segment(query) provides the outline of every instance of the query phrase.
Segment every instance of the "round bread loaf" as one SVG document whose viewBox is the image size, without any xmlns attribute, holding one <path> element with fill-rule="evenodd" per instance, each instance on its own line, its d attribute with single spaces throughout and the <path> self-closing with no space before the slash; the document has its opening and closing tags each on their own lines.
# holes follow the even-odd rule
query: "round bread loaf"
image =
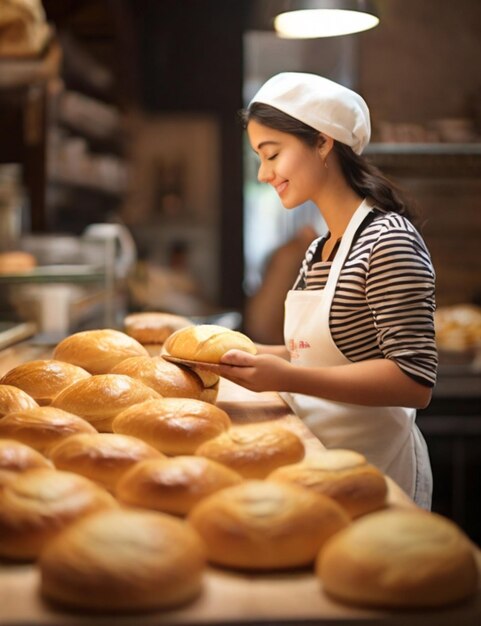
<svg viewBox="0 0 481 626">
<path fill-rule="evenodd" d="M 22 390 L 15 386 L 4 384 L 0 384 L 0 418 L 13 411 L 18 411 L 30 408 L 37 407 L 38 403 L 30 396 Z"/>
<path fill-rule="evenodd" d="M 128 376 L 117 374 L 105 374 L 101 375 L 94 375 L 71 385 L 58 394 L 50 405 L 80 416 L 92 424 L 100 432 L 112 432 L 112 421 L 118 413 L 131 406 L 149 399 L 160 399 L 159 393 L 139 381 Z"/>
<path fill-rule="evenodd" d="M 280 466 L 298 462 L 304 457 L 305 451 L 304 445 L 298 436 L 289 430 L 275 425 L 263 423 L 233 426 L 227 431 L 208 441 L 198 447 L 194 454 L 207 457 L 228 466 L 238 472 L 245 478 L 264 478 Z"/>
<path fill-rule="evenodd" d="M 117 506 L 115 499 L 103 489 L 84 477 L 73 473 L 44 468 L 38 468 L 20 473 L 0 491 L 0 556 L 17 560 L 31 560 L 36 558 L 44 547 L 53 537 L 74 520 L 99 509 Z"/>
<path fill-rule="evenodd" d="M 17 250 L 15 251 L 9 251 L 0 253 L 0 274 L 8 274 L 28 271 L 36 267 L 37 263 L 36 258 L 30 253 L 23 251 Z"/>
<path fill-rule="evenodd" d="M 202 443 L 217 436 L 229 428 L 231 422 L 227 413 L 214 405 L 200 400 L 177 398 L 162 398 L 151 400 L 122 411 L 113 421 L 112 428 L 114 432 L 131 435 L 142 439 L 162 452 L 169 455 L 178 455 L 193 454 Z"/>
<path fill-rule="evenodd" d="M 50 457 L 57 468 L 80 474 L 96 482 L 110 491 L 114 491 L 117 482 L 122 475 L 137 462 L 147 459 L 163 457 L 160 452 L 142 440 L 130 436 L 107 433 L 101 433 L 89 434 L 85 433 L 71 436 L 59 443 L 50 450 Z"/>
<path fill-rule="evenodd" d="M 475 593 L 478 585 L 478 571 L 472 545 L 462 531 L 452 522 L 438 515 L 418 510 L 394 509 L 373 513 L 358 520 L 330 540 L 319 553 L 316 564 L 316 570 L 325 591 L 339 601 L 362 606 L 404 608 L 431 608 L 458 602 Z"/>
<path fill-rule="evenodd" d="M 107 373 L 119 362 L 129 357 L 136 356 L 148 356 L 148 350 L 137 341 L 123 332 L 112 329 L 98 329 L 78 332 L 63 339 L 55 348 L 53 352 L 53 358 L 73 364 L 83 368 L 92 374 L 102 374 Z"/>
<path fill-rule="evenodd" d="M 157 510 L 177 515 L 185 515 L 203 498 L 223 488 L 232 486 L 241 482 L 242 478 L 238 473 L 216 462 L 206 458 L 191 456 L 179 456 L 169 459 L 155 459 L 140 462 L 126 472 L 117 484 L 116 493 L 118 499 L 128 505 Z"/>
<path fill-rule="evenodd" d="M 333 498 L 345 509 L 352 518 L 383 508 L 386 504 L 387 490 L 387 483 L 383 474 L 376 468 L 368 463 L 363 455 L 350 450 L 334 449 L 323 451 L 298 463 L 278 468 L 269 475 L 269 480 L 286 481 L 298 484 Z"/>
<path fill-rule="evenodd" d="M 244 334 L 221 326 L 209 324 L 192 326 L 176 331 L 165 340 L 163 352 L 177 358 L 212 363 L 219 363 L 223 354 L 232 349 L 242 350 L 256 355 L 257 350 L 254 343 Z"/>
<path fill-rule="evenodd" d="M 126 359 L 114 367 L 110 372 L 114 374 L 124 374 L 140 380 L 145 384 L 157 391 L 161 396 L 168 397 L 177 397 L 202 399 L 202 395 L 204 391 L 204 387 L 201 380 L 197 375 L 187 368 L 183 368 L 176 365 L 165 360 L 160 356 L 152 357 L 133 357 Z"/>
<path fill-rule="evenodd" d="M 184 522 L 164 514 L 148 511 L 117 510 L 95 513 L 69 527 L 51 542 L 43 552 L 39 563 L 41 578 L 41 594 L 48 599 L 72 609 L 102 612 L 138 612 L 175 606 L 190 601 L 200 592 L 205 565 L 205 551 L 199 536 Z"/>
<path fill-rule="evenodd" d="M 177 330 L 193 325 L 193 322 L 187 318 L 178 315 L 160 312 L 137 312 L 126 316 L 124 320 L 124 329 L 127 334 L 143 344 L 163 344 L 167 338 Z"/>
<path fill-rule="evenodd" d="M 188 520 L 198 532 L 206 544 L 208 559 L 214 563 L 229 567 L 247 569 L 283 569 L 305 566 L 313 562 L 320 549 L 332 535 L 347 526 L 350 520 L 342 508 L 331 499 L 296 485 L 254 480 L 223 489 L 200 501 L 189 514 Z"/>
<path fill-rule="evenodd" d="M 21 442 L 12 439 L 0 438 L 0 489 L 19 473 L 34 468 L 53 468 L 52 463 L 35 449 Z"/>
<path fill-rule="evenodd" d="M 0 420 L 0 437 L 10 437 L 28 445 L 47 456 L 51 447 L 65 438 L 78 433 L 97 433 L 96 429 L 87 421 L 73 414 L 52 406 L 41 406 L 10 413 Z"/>
<path fill-rule="evenodd" d="M 80 367 L 64 362 L 50 359 L 26 362 L 13 368 L 2 377 L 0 384 L 12 385 L 21 389 L 33 398 L 40 405 L 48 405 L 57 394 L 69 385 L 80 380 L 90 377 L 89 373 Z"/>
</svg>

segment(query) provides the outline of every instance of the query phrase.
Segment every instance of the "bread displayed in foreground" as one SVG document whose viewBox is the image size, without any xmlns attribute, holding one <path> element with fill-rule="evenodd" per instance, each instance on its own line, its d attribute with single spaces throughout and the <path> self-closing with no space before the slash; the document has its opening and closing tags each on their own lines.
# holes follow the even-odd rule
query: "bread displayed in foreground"
<svg viewBox="0 0 481 626">
<path fill-rule="evenodd" d="M 228 466 L 238 472 L 245 478 L 264 478 L 280 466 L 298 462 L 304 457 L 305 451 L 304 444 L 296 434 L 285 428 L 269 423 L 250 424 L 233 426 L 225 432 L 199 446 L 196 451 L 196 455 L 204 456 Z"/>
<path fill-rule="evenodd" d="M 331 499 L 296 485 L 266 481 L 251 480 L 223 489 L 204 499 L 192 509 L 187 519 L 198 532 L 206 545 L 209 560 L 220 565 L 233 568 L 267 570 L 294 568 L 308 565 L 313 562 L 320 549 L 331 536 L 347 526 L 350 520 L 344 510 Z"/>
<path fill-rule="evenodd" d="M 116 495 L 119 501 L 127 505 L 156 510 L 176 515 L 185 515 L 202 499 L 221 489 L 238 484 L 242 481 L 242 477 L 236 472 L 216 462 L 206 458 L 191 456 L 179 456 L 171 458 L 146 460 L 138 463 L 126 472 L 117 484 Z"/>
<path fill-rule="evenodd" d="M 108 490 L 113 492 L 120 477 L 137 462 L 147 459 L 162 457 L 161 453 L 143 441 L 134 437 L 109 433 L 99 433 L 89 434 L 85 433 L 71 436 L 50 449 L 50 458 L 58 469 L 65 470 L 80 474 L 99 484 Z"/>
<path fill-rule="evenodd" d="M 53 468 L 53 464 L 49 460 L 36 450 L 22 442 L 6 438 L 0 438 L 0 490 L 19 473 L 36 468 Z"/>
<path fill-rule="evenodd" d="M 125 375 L 115 374 L 98 374 L 72 384 L 57 395 L 50 405 L 80 416 L 92 424 L 100 432 L 112 432 L 112 421 L 120 412 L 129 407 L 149 399 L 156 399 L 160 398 L 158 393 L 138 380 Z"/>
<path fill-rule="evenodd" d="M 56 407 L 46 406 L 41 406 L 19 411 L 13 411 L 0 420 L 0 437 L 10 437 L 26 444 L 48 456 L 50 448 L 65 438 L 80 433 L 97 433 L 96 429 L 84 419 Z"/>
<path fill-rule="evenodd" d="M 180 367 L 174 363 L 170 363 L 160 356 L 146 357 L 131 357 L 122 361 L 113 368 L 110 373 L 127 375 L 140 380 L 145 384 L 152 388 L 162 396 L 201 399 L 205 391 L 204 386 L 200 378 L 193 372 L 189 369 Z"/>
<path fill-rule="evenodd" d="M 231 425 L 230 417 L 225 411 L 209 403 L 199 400 L 184 398 L 159 398 L 135 405 L 119 413 L 112 423 L 112 430 L 116 433 L 126 434 L 140 438 L 167 455 L 178 455 L 193 454 L 200 445 L 226 431 Z"/>
<path fill-rule="evenodd" d="M 138 312 L 127 315 L 124 320 L 124 329 L 127 334 L 143 344 L 163 344 L 169 336 L 178 330 L 193 325 L 192 321 L 185 317 L 178 315 L 161 312 Z"/>
<path fill-rule="evenodd" d="M 359 606 L 387 608 L 434 608 L 458 602 L 475 593 L 478 585 L 478 571 L 472 544 L 462 531 L 451 521 L 439 515 L 419 510 L 394 509 L 373 513 L 358 520 L 327 542 L 317 558 L 316 570 L 325 591 L 339 601 Z"/>
<path fill-rule="evenodd" d="M 57 344 L 53 352 L 53 358 L 62 361 L 68 362 L 83 368 L 92 374 L 106 374 L 118 363 L 124 359 L 134 356 L 148 356 L 148 350 L 137 341 L 125 333 L 112 329 L 97 329 L 77 332 L 65 338 Z"/>
<path fill-rule="evenodd" d="M 157 512 L 126 510 L 98 512 L 74 524 L 51 542 L 44 551 L 39 562 L 41 578 L 41 593 L 47 599 L 71 609 L 101 612 L 139 612 L 176 606 L 194 599 L 201 592 L 205 563 L 205 551 L 201 541 L 195 531 L 182 521 Z"/>
<path fill-rule="evenodd" d="M 12 385 L 21 389 L 33 398 L 40 405 L 48 405 L 57 394 L 69 385 L 80 380 L 90 377 L 90 373 L 82 368 L 72 364 L 52 359 L 30 361 L 17 366 L 6 373 L 0 380 L 0 384 L 5 384 Z"/>
<path fill-rule="evenodd" d="M 281 467 L 272 472 L 268 478 L 274 480 L 292 482 L 333 498 L 354 518 L 382 508 L 386 505 L 387 491 L 387 483 L 383 473 L 367 462 L 364 456 L 354 451 L 339 449 L 333 449 L 320 452 L 297 463 Z"/>
<path fill-rule="evenodd" d="M 252 340 L 242 333 L 221 326 L 210 324 L 203 325 L 191 326 L 177 331 L 168 337 L 163 346 L 163 353 L 177 358 L 210 363 L 219 363 L 222 356 L 231 349 L 237 349 L 256 355 L 257 349 Z"/>
<path fill-rule="evenodd" d="M 73 473 L 59 471 L 55 469 L 39 468 L 20 473 L 0 491 L 0 557 L 18 560 L 33 560 L 53 537 L 74 520 L 97 510 L 118 506 L 114 498 L 105 490 L 86 478 Z"/>
<path fill-rule="evenodd" d="M 38 403 L 30 396 L 22 390 L 14 386 L 5 384 L 0 384 L 0 418 L 13 411 L 21 410 L 29 408 L 37 407 Z"/>
</svg>

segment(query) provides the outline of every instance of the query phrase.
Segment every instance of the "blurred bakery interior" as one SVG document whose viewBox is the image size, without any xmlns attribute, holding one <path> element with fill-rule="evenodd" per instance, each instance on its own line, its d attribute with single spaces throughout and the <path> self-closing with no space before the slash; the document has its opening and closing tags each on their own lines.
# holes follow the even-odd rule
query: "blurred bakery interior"
<svg viewBox="0 0 481 626">
<path fill-rule="evenodd" d="M 419 414 L 419 424 L 429 443 L 435 476 L 434 509 L 454 519 L 477 541 L 481 542 L 481 210 L 481 3 L 477 0 L 440 1 L 384 0 L 377 2 L 380 22 L 376 28 L 352 35 L 301 40 L 278 38 L 272 27 L 273 0 L 0 0 L 0 349 L 25 340 L 49 343 L 77 330 L 105 327 L 121 328 L 126 313 L 137 311 L 165 311 L 242 330 L 260 342 L 278 341 L 281 325 L 268 303 L 257 298 L 271 254 L 281 248 L 289 251 L 293 273 L 305 248 L 303 236 L 308 225 L 323 231 L 315 208 L 307 205 L 294 212 L 285 212 L 275 196 L 256 182 L 256 163 L 248 148 L 237 113 L 266 77 L 283 70 L 314 71 L 361 91 L 371 107 L 373 138 L 366 155 L 417 200 L 422 228 L 437 271 L 437 326 L 440 357 L 439 379 L 431 405 Z"/>
</svg>

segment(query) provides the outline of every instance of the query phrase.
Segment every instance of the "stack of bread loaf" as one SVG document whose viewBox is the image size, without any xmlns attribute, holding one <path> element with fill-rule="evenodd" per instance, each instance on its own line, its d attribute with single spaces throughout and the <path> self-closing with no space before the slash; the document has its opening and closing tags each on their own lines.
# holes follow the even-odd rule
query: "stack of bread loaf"
<svg viewBox="0 0 481 626">
<path fill-rule="evenodd" d="M 194 599 L 201 591 L 207 565 L 259 572 L 310 567 L 322 582 L 322 588 L 335 599 L 352 604 L 394 607 L 429 607 L 456 602 L 472 595 L 477 588 L 477 569 L 471 544 L 458 527 L 436 514 L 387 507 L 387 479 L 361 455 L 347 450 L 321 450 L 307 454 L 299 432 L 272 422 L 234 424 L 226 411 L 216 404 L 219 376 L 201 364 L 216 364 L 227 350 L 234 348 L 255 353 L 256 347 L 244 334 L 214 325 L 183 325 L 163 339 L 163 354 L 151 356 L 146 345 L 127 333 L 109 329 L 78 332 L 64 339 L 53 349 L 52 358 L 28 362 L 9 370 L 0 381 L 0 559 L 36 561 L 41 573 L 41 593 L 48 600 L 68 608 L 98 612 L 143 611 L 175 606 Z"/>
</svg>

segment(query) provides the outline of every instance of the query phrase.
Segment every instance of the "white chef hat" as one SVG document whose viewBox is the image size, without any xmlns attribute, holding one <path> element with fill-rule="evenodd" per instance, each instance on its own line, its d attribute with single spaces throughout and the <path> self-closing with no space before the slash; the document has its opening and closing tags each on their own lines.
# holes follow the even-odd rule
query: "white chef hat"
<svg viewBox="0 0 481 626">
<path fill-rule="evenodd" d="M 338 141 L 351 147 L 355 153 L 360 154 L 368 143 L 370 138 L 370 117 L 367 105 L 363 98 L 353 91 L 328 79 L 314 74 L 297 72 L 284 72 L 276 75 L 269 79 L 259 90 L 250 102 L 249 107 L 255 102 L 269 105 L 291 116 Z"/>
</svg>

